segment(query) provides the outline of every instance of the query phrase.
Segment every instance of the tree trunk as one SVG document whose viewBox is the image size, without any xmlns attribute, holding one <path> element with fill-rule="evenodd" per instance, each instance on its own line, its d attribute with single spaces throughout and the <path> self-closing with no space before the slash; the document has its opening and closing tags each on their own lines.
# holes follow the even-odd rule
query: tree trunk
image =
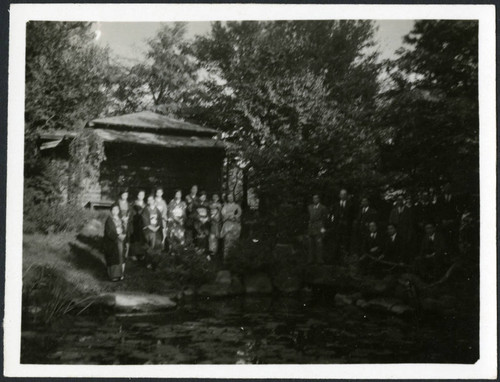
<svg viewBox="0 0 500 382">
<path fill-rule="evenodd" d="M 248 209 L 248 167 L 246 167 L 242 169 L 243 178 L 242 176 L 242 201 L 241 205 L 243 211 Z"/>
</svg>

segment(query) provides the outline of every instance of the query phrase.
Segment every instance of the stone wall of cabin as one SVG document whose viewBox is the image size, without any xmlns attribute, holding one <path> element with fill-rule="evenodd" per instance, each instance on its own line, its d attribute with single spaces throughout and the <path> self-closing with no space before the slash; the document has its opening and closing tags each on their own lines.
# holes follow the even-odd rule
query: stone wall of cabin
<svg viewBox="0 0 500 382">
<path fill-rule="evenodd" d="M 67 204 L 69 196 L 69 164 L 67 159 L 59 156 L 52 155 L 47 157 L 47 163 L 45 176 L 50 177 L 53 182 L 55 183 L 60 195 L 60 204 Z"/>
<path fill-rule="evenodd" d="M 122 143 L 117 144 L 107 143 L 105 148 L 106 152 L 106 160 L 101 164 L 100 185 L 99 192 L 102 200 L 116 200 L 121 189 L 126 188 L 130 191 L 130 198 L 133 200 L 138 190 L 143 189 L 148 193 L 158 186 L 163 187 L 166 200 L 170 200 L 177 189 L 182 189 L 184 196 L 193 184 L 197 184 L 200 190 L 206 190 L 209 194 L 221 192 L 222 184 L 222 164 L 224 156 L 224 151 L 220 149 L 194 149 L 190 148 L 170 149 L 159 147 L 126 144 Z"/>
</svg>

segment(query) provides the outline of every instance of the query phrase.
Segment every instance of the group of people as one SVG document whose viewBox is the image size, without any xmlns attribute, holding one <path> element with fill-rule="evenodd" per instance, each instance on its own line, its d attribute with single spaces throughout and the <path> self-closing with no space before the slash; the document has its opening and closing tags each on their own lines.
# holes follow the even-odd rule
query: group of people
<svg viewBox="0 0 500 382">
<path fill-rule="evenodd" d="M 239 238 L 241 230 L 241 208 L 234 200 L 233 194 L 229 194 L 221 200 L 218 194 L 213 194 L 210 201 L 203 190 L 198 196 L 198 188 L 195 184 L 183 201 L 181 189 L 176 191 L 173 199 L 168 204 L 163 197 L 163 188 L 157 188 L 154 193 L 147 196 L 144 190 L 138 191 L 135 202 L 129 203 L 129 194 L 127 190 L 122 191 L 117 202 L 112 205 L 110 213 L 105 223 L 104 237 L 106 261 L 109 279 L 113 281 L 123 280 L 126 260 L 129 256 L 133 261 L 145 260 L 148 268 L 155 269 L 158 264 L 162 254 L 167 253 L 177 256 L 186 245 L 194 245 L 200 253 L 206 255 L 209 260 L 223 250 L 224 260 Z"/>
<path fill-rule="evenodd" d="M 416 201 L 409 196 L 398 195 L 393 202 L 392 208 L 384 216 L 371 205 L 369 198 L 361 197 L 358 209 L 354 207 L 352 200 L 345 189 L 341 190 L 338 201 L 329 209 L 321 203 L 319 195 L 314 195 L 308 208 L 309 218 L 308 230 L 309 244 L 309 263 L 325 263 L 324 250 L 325 244 L 329 249 L 328 253 L 333 256 L 327 260 L 335 262 L 345 257 L 358 258 L 362 269 L 372 271 L 400 267 L 412 269 L 424 278 L 433 279 L 439 276 L 450 262 L 452 257 L 459 252 L 459 229 L 461 220 L 465 214 L 457 200 L 457 196 L 451 192 L 451 183 L 445 183 L 439 196 L 433 189 L 421 191 Z M 380 229 L 385 225 L 385 230 Z"/>
</svg>

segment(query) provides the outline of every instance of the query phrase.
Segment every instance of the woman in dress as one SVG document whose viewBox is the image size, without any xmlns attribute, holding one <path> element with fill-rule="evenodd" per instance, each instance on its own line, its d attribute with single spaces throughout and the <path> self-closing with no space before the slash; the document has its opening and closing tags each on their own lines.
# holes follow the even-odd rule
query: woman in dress
<svg viewBox="0 0 500 382">
<path fill-rule="evenodd" d="M 191 188 L 190 193 L 185 197 L 187 207 L 186 212 L 186 240 L 188 243 L 192 243 L 196 235 L 195 229 L 196 213 L 196 208 L 199 202 L 198 194 L 198 186 L 194 184 Z"/>
<path fill-rule="evenodd" d="M 122 220 L 120 216 L 120 209 L 118 204 L 114 204 L 111 208 L 110 214 L 107 218 L 105 223 L 104 238 L 105 257 L 108 276 L 110 280 L 115 282 L 121 280 L 123 281 L 125 268 L 124 243 L 126 236 Z"/>
<path fill-rule="evenodd" d="M 120 196 L 117 204 L 118 204 L 120 211 L 120 217 L 123 223 L 124 232 L 126 236 L 124 242 L 124 258 L 127 259 L 128 257 L 130 246 L 130 242 L 131 236 L 133 232 L 132 217 L 133 211 L 130 206 L 128 200 L 129 195 L 128 190 L 124 190 L 120 192 Z"/>
<path fill-rule="evenodd" d="M 185 244 L 185 230 L 184 226 L 186 218 L 186 203 L 182 199 L 182 190 L 177 190 L 174 197 L 168 205 L 168 228 L 170 247 L 172 254 L 178 254 L 180 250 Z"/>
<path fill-rule="evenodd" d="M 163 231 L 162 233 L 163 237 L 163 241 L 162 243 L 165 248 L 164 240 L 165 242 L 167 231 L 167 217 L 168 213 L 167 208 L 167 204 L 165 200 L 163 198 L 163 190 L 161 187 L 156 189 L 155 196 L 155 203 L 157 208 L 160 212 L 161 214 Z"/>
<path fill-rule="evenodd" d="M 196 206 L 195 215 L 195 224 L 196 238 L 195 242 L 197 247 L 201 249 L 205 252 L 208 250 L 208 238 L 210 230 L 210 225 L 209 204 L 207 200 L 207 194 L 204 190 L 203 192 L 201 192 L 198 205 Z"/>
<path fill-rule="evenodd" d="M 132 253 L 131 259 L 135 261 L 139 258 L 144 258 L 144 245 L 145 241 L 144 237 L 142 221 L 142 212 L 146 205 L 144 200 L 145 196 L 145 190 L 140 190 L 137 195 L 137 199 L 135 200 L 132 208 L 133 212 L 132 219 L 132 232 L 130 240 L 131 251 Z"/>
<path fill-rule="evenodd" d="M 216 255 L 218 251 L 218 247 L 222 225 L 222 216 L 221 212 L 222 208 L 222 204 L 220 203 L 218 194 L 214 194 L 212 197 L 212 201 L 210 204 L 210 222 L 209 247 L 209 251 L 212 255 Z"/>
<path fill-rule="evenodd" d="M 239 238 L 241 233 L 241 225 L 240 220 L 242 212 L 241 208 L 238 204 L 234 202 L 234 197 L 230 192 L 227 196 L 227 201 L 222 208 L 221 212 L 222 216 L 223 224 L 221 232 L 221 236 L 224 242 L 224 260 L 226 260 L 231 250 L 235 245 Z"/>
<path fill-rule="evenodd" d="M 161 213 L 156 206 L 154 195 L 150 195 L 147 199 L 147 204 L 142 213 L 142 222 L 144 235 L 145 239 L 147 260 L 147 267 L 155 269 L 160 261 L 160 257 L 163 246 L 163 222 Z"/>
</svg>

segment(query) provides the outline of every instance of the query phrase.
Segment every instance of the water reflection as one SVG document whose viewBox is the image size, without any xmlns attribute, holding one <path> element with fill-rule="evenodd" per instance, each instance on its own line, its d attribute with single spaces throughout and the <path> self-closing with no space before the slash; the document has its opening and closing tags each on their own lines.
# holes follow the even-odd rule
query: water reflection
<svg viewBox="0 0 500 382">
<path fill-rule="evenodd" d="M 140 364 L 212 363 L 217 364 L 300 363 L 333 363 L 448 362 L 473 360 L 470 343 L 457 337 L 456 332 L 449 330 L 446 322 L 416 329 L 411 320 L 405 321 L 397 317 L 379 313 L 369 313 L 354 306 L 335 306 L 332 300 L 315 301 L 309 295 L 301 298 L 239 298 L 220 300 L 199 300 L 179 307 L 176 311 L 162 314 L 127 314 L 108 317 L 78 317 L 56 322 L 49 331 L 37 332 L 36 327 L 24 332 L 22 344 L 22 363 Z"/>
</svg>

